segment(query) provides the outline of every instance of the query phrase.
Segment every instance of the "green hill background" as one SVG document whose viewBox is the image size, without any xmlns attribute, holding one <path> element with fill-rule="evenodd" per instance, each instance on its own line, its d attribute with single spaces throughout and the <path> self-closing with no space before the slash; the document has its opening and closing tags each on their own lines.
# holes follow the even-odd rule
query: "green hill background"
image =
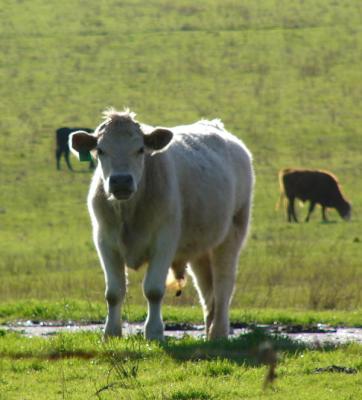
<svg viewBox="0 0 362 400">
<path fill-rule="evenodd" d="M 190 123 L 201 118 L 221 118 L 226 128 L 242 139 L 253 153 L 257 180 L 255 194 L 253 223 L 248 244 L 240 259 L 238 282 L 233 303 L 235 307 L 263 307 L 313 309 L 353 309 L 362 307 L 362 235 L 361 231 L 362 123 L 362 3 L 358 1 L 319 0 L 291 1 L 263 1 L 209 0 L 197 2 L 187 0 L 119 1 L 14 1 L 0 0 L 0 301 L 81 299 L 91 302 L 103 302 L 103 277 L 91 239 L 90 224 L 85 203 L 90 177 L 87 166 L 72 159 L 76 173 L 55 169 L 55 129 L 61 126 L 97 126 L 103 110 L 110 105 L 120 109 L 126 106 L 135 111 L 140 121 L 156 125 L 171 126 Z M 287 224 L 284 210 L 275 211 L 275 205 L 279 197 L 278 170 L 286 166 L 321 168 L 333 171 L 339 178 L 346 195 L 353 203 L 353 216 L 349 223 L 343 222 L 335 211 L 329 211 L 330 223 L 322 223 L 319 210 L 315 211 L 309 224 Z M 140 283 L 143 271 L 129 274 L 131 302 L 135 304 L 143 304 Z M 196 294 L 191 284 L 180 299 L 169 293 L 166 303 L 175 305 L 197 304 Z M 298 209 L 302 220 L 307 209 Z"/>
</svg>

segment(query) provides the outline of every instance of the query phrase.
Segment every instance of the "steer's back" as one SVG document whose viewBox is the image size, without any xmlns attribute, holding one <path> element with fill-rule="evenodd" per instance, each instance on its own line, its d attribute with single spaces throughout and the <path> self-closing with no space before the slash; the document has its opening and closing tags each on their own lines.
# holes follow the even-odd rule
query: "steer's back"
<svg viewBox="0 0 362 400">
<path fill-rule="evenodd" d="M 251 163 L 251 155 L 242 142 L 225 130 L 221 122 L 217 121 L 201 121 L 192 125 L 173 128 L 174 138 L 173 142 L 167 151 L 169 159 L 173 162 L 179 187 L 179 193 L 182 212 L 182 224 L 179 253 L 187 253 L 191 248 L 194 253 L 198 249 L 203 252 L 206 247 L 212 247 L 221 242 L 228 231 L 235 215 L 245 206 L 249 211 L 253 182 L 253 175 Z"/>
</svg>

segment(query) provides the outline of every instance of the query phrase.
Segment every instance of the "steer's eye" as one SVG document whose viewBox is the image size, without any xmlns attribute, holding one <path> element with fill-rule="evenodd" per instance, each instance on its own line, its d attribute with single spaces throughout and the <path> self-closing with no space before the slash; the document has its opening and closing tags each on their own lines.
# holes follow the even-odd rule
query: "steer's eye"
<svg viewBox="0 0 362 400">
<path fill-rule="evenodd" d="M 144 147 L 141 147 L 137 152 L 137 154 L 142 155 L 140 154 L 144 154 Z"/>
<path fill-rule="evenodd" d="M 101 148 L 97 148 L 97 155 L 100 156 L 105 154 L 103 150 Z"/>
</svg>

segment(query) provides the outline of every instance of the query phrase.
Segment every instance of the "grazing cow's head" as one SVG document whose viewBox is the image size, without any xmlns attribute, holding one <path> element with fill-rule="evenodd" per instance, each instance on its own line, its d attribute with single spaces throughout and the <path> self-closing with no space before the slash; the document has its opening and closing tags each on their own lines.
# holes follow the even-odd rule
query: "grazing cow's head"
<svg viewBox="0 0 362 400">
<path fill-rule="evenodd" d="M 172 132 L 164 128 L 155 128 L 151 133 L 145 134 L 142 129 L 141 125 L 134 119 L 135 114 L 128 111 L 119 112 L 112 109 L 104 112 L 105 121 L 99 125 L 94 134 L 90 134 L 80 131 L 73 133 L 70 138 L 70 147 L 80 154 L 90 152 L 98 159 L 101 171 L 105 193 L 112 199 L 123 200 L 128 200 L 137 190 L 143 174 L 145 154 L 158 152 L 166 148 L 173 136 Z"/>
<path fill-rule="evenodd" d="M 340 215 L 344 220 L 349 221 L 351 218 L 352 211 L 352 207 L 350 203 L 349 202 L 344 200 L 341 205 L 337 208 L 337 210 Z"/>
</svg>

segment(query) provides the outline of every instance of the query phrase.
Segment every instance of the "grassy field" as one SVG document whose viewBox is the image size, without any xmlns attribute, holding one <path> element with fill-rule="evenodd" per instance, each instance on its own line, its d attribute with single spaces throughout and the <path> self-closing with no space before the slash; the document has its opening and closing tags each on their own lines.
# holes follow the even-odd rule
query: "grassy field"
<svg viewBox="0 0 362 400">
<path fill-rule="evenodd" d="M 73 161 L 76 173 L 55 170 L 54 143 L 55 129 L 63 125 L 96 127 L 106 106 L 131 107 L 145 123 L 167 126 L 190 123 L 201 118 L 222 118 L 226 128 L 241 138 L 252 151 L 257 180 L 250 240 L 240 259 L 238 280 L 233 303 L 232 320 L 269 323 L 273 321 L 362 325 L 362 193 L 361 189 L 362 173 L 362 5 L 361 1 L 323 0 L 285 1 L 187 0 L 75 1 L 65 0 L 61 2 L 0 0 L 0 319 L 104 319 L 103 278 L 92 242 L 85 200 L 91 176 L 86 165 Z M 29 339 L 0 331 L 0 399 L 179 399 L 357 399 L 361 389 L 361 345 L 311 350 L 279 338 L 267 338 L 257 332 L 233 341 L 210 344 L 190 339 L 162 344 L 147 343 L 138 338 L 104 344 L 97 334 L 62 335 L 49 339 Z M 321 223 L 320 210 L 316 210 L 309 224 L 287 224 L 284 210 L 274 210 L 279 196 L 277 170 L 289 166 L 330 169 L 339 177 L 346 195 L 353 203 L 353 217 L 349 223 L 341 221 L 335 211 L 329 211 L 330 223 Z M 195 291 L 190 283 L 179 299 L 171 293 L 166 296 L 165 318 L 172 321 L 202 319 Z M 130 273 L 126 317 L 132 320 L 143 320 L 146 309 L 140 286 L 143 272 Z M 279 353 L 276 384 L 262 390 L 266 369 L 257 354 L 260 343 L 272 341 Z M 335 364 L 355 368 L 358 374 L 314 374 L 315 369 Z M 301 218 L 307 209 L 298 209 Z"/>
<path fill-rule="evenodd" d="M 362 346 L 350 344 L 337 349 L 332 348 L 308 350 L 302 345 L 256 331 L 234 340 L 209 343 L 194 339 L 170 340 L 164 343 L 149 343 L 138 337 L 122 340 L 116 340 L 104 343 L 99 335 L 94 333 L 64 334 L 48 339 L 26 339 L 20 336 L 1 332 L 0 345 L 0 399 L 8 399 L 117 399 L 168 400 L 261 399 L 358 399 L 361 392 Z M 275 361 L 277 350 L 276 381 L 265 385 L 266 375 Z M 346 373 L 331 373 L 327 368 L 333 365 L 345 368 Z M 317 373 L 318 368 L 325 368 L 323 372 Z"/>
</svg>

